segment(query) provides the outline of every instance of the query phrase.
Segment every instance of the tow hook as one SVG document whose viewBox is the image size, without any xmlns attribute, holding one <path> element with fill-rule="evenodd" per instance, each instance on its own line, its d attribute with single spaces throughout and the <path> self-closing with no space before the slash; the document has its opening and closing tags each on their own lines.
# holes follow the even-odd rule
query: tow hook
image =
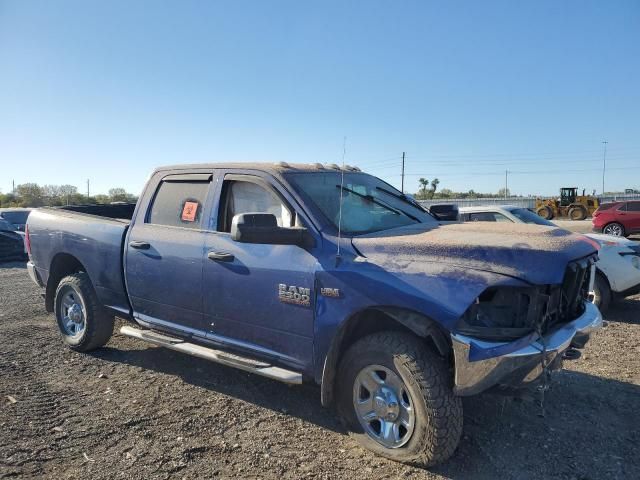
<svg viewBox="0 0 640 480">
<path fill-rule="evenodd" d="M 581 351 L 577 349 L 573 348 L 569 348 L 563 353 L 562 358 L 565 360 L 576 360 L 580 358 L 581 356 Z"/>
</svg>

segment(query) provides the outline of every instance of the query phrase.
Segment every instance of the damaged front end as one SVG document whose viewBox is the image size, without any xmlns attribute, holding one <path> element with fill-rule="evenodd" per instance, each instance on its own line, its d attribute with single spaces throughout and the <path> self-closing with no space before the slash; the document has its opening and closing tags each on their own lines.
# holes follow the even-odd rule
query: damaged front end
<svg viewBox="0 0 640 480">
<path fill-rule="evenodd" d="M 584 347 L 591 331 L 601 326 L 602 318 L 597 308 L 587 300 L 593 282 L 595 255 L 570 263 L 566 269 L 562 284 L 524 287 L 491 287 L 484 291 L 466 311 L 459 320 L 455 330 L 451 335 L 455 360 L 455 393 L 465 396 L 477 394 L 492 387 L 519 388 L 546 379 L 550 371 L 561 368 L 563 356 L 571 353 L 567 349 Z"/>
</svg>

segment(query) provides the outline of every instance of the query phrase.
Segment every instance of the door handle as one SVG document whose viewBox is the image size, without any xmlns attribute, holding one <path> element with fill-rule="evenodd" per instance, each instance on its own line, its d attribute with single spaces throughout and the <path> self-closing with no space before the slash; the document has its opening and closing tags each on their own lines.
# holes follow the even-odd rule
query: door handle
<svg viewBox="0 0 640 480">
<path fill-rule="evenodd" d="M 130 247 L 137 249 L 148 250 L 151 246 L 148 242 L 142 241 L 131 241 L 129 244 Z"/>
<path fill-rule="evenodd" d="M 210 260 L 222 262 L 233 262 L 235 258 L 233 254 L 225 252 L 208 252 L 208 255 L 207 255 Z"/>
</svg>

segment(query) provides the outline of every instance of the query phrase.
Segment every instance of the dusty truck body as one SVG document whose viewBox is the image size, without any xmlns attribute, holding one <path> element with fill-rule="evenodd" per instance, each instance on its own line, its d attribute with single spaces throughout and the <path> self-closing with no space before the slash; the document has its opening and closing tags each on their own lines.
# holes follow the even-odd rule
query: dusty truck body
<svg viewBox="0 0 640 480">
<path fill-rule="evenodd" d="M 597 253 L 592 242 L 565 231 L 534 226 L 508 226 L 468 224 L 441 225 L 411 199 L 379 179 L 352 169 L 318 165 L 214 164 L 165 167 L 153 172 L 130 220 L 45 209 L 35 210 L 28 219 L 29 275 L 44 289 L 46 308 L 54 313 L 64 341 L 74 350 L 87 351 L 104 345 L 112 335 L 114 315 L 132 321 L 121 333 L 162 346 L 289 383 L 319 383 L 322 405 L 334 405 L 364 446 L 391 459 L 429 465 L 445 460 L 454 452 L 462 431 L 462 396 L 483 392 L 536 386 L 547 381 L 549 372 L 561 367 L 562 359 L 583 346 L 602 320 L 597 308 L 585 301 Z"/>
</svg>

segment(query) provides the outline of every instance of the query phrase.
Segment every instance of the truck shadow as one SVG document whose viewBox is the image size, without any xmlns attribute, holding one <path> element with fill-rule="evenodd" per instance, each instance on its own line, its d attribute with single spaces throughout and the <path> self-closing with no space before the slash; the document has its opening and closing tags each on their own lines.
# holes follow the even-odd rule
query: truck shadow
<svg viewBox="0 0 640 480">
<path fill-rule="evenodd" d="M 592 478 L 593 471 L 614 478 L 639 478 L 640 463 L 635 452 L 640 430 L 640 418 L 637 413 L 640 406 L 640 386 L 578 372 L 565 370 L 557 375 L 555 383 L 546 396 L 544 418 L 539 404 L 488 394 L 464 399 L 465 417 L 464 433 L 460 446 L 450 461 L 429 471 L 454 479 L 535 478 Z M 332 410 L 321 408 L 319 388 L 312 386 L 291 386 L 200 359 L 156 347 L 149 346 L 138 350 L 122 350 L 107 347 L 93 354 L 105 361 L 130 365 L 181 378 L 185 382 L 203 389 L 235 398 L 281 414 L 292 416 L 342 435 L 348 434 Z"/>
<path fill-rule="evenodd" d="M 632 297 L 617 299 L 604 316 L 605 321 L 610 322 L 636 324 L 640 324 L 640 294 Z"/>
<path fill-rule="evenodd" d="M 323 409 L 320 404 L 320 392 L 319 387 L 307 384 L 293 386 L 209 361 L 159 347 L 152 346 L 139 342 L 142 349 L 137 350 L 122 350 L 107 346 L 91 354 L 103 360 L 134 366 L 164 374 L 179 377 L 185 382 L 194 386 L 242 400 L 283 414 L 292 415 L 330 430 L 343 434 L 347 432 L 339 420 L 327 409 Z"/>
<path fill-rule="evenodd" d="M 464 399 L 465 423 L 463 439 L 451 462 L 430 470 L 446 477 L 458 479 L 472 478 L 476 479 L 517 478 L 639 478 L 640 464 L 635 453 L 640 422 L 637 412 L 640 405 L 640 386 L 573 371 L 565 370 L 558 375 L 552 388 L 546 395 L 544 412 L 537 402 L 523 401 L 492 395 L 484 395 Z"/>
</svg>

